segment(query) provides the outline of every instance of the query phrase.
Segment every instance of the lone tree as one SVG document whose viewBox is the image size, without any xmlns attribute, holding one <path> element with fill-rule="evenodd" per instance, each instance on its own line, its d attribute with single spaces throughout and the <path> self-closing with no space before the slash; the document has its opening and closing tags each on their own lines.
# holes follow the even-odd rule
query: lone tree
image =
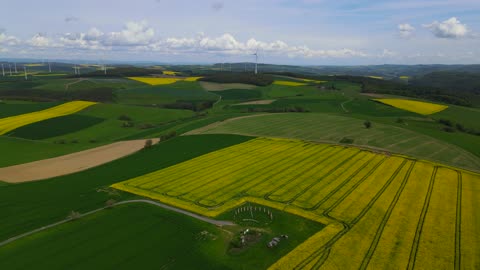
<svg viewBox="0 0 480 270">
<path fill-rule="evenodd" d="M 150 139 L 149 139 L 145 141 L 144 149 L 148 149 L 152 147 L 153 143 L 154 142 Z"/>
<path fill-rule="evenodd" d="M 368 120 L 367 119 L 364 123 L 365 128 L 369 129 L 369 127 L 370 129 L 372 125 L 370 121 Z"/>
</svg>

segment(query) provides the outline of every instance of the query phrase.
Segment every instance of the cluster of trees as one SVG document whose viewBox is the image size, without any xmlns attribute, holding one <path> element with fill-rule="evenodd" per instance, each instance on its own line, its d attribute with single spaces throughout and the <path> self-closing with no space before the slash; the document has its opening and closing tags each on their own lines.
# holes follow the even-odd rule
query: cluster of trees
<svg viewBox="0 0 480 270">
<path fill-rule="evenodd" d="M 191 110 L 195 112 L 203 111 L 212 107 L 214 103 L 215 102 L 210 100 L 204 101 L 185 101 L 179 100 L 174 103 L 168 104 L 163 105 L 164 108 L 173 109 L 180 109 Z"/>
<path fill-rule="evenodd" d="M 463 125 L 459 123 L 456 123 L 450 120 L 446 119 L 439 119 L 438 122 L 443 125 L 442 131 L 443 130 L 446 132 L 453 132 L 457 131 L 466 133 L 478 136 L 480 136 L 480 130 L 476 130 L 472 128 L 468 128 Z"/>
<path fill-rule="evenodd" d="M 274 80 L 272 75 L 266 74 L 254 74 L 250 73 L 228 72 L 220 72 L 215 74 L 207 75 L 199 80 L 202 81 L 222 83 L 239 83 L 250 84 L 260 86 L 266 86 L 272 84 Z"/>
<path fill-rule="evenodd" d="M 292 107 L 266 107 L 268 108 L 260 107 L 248 107 L 246 111 L 247 112 L 265 112 L 276 113 L 293 112 L 304 113 L 309 112 L 311 111 L 300 106 L 294 106 Z"/>
<path fill-rule="evenodd" d="M 152 74 L 162 74 L 161 70 L 145 68 L 130 66 L 127 66 L 123 67 L 117 67 L 113 69 L 107 69 L 107 73 L 105 76 L 105 71 L 103 70 L 97 70 L 93 72 L 82 74 L 81 77 L 121 77 L 144 76 L 148 76 Z M 78 75 L 71 75 L 71 77 L 75 77 Z"/>
</svg>

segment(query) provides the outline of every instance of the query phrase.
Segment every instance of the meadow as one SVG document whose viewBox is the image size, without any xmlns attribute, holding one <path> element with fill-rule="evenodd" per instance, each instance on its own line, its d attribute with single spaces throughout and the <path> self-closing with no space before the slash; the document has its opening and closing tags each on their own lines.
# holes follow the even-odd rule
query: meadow
<svg viewBox="0 0 480 270">
<path fill-rule="evenodd" d="M 470 195 L 480 188 L 480 175 L 447 167 L 437 164 L 394 155 L 386 155 L 354 148 L 281 139 L 259 138 L 210 153 L 170 167 L 114 184 L 114 188 L 151 198 L 207 216 L 217 216 L 246 202 L 253 202 L 317 221 L 327 225 L 325 229 L 319 232 L 270 268 L 275 269 L 287 269 L 374 268 L 378 269 L 415 267 L 420 268 L 446 268 L 479 266 L 478 252 L 480 216 L 470 209 L 477 207 L 479 202 Z"/>
<path fill-rule="evenodd" d="M 353 140 L 353 145 L 377 149 L 388 152 L 397 153 L 422 159 L 431 160 L 472 170 L 480 171 L 480 158 L 473 154 L 459 147 L 420 133 L 400 127 L 373 122 L 373 127 L 369 129 L 364 127 L 364 120 L 337 115 L 310 113 L 303 114 L 295 113 L 288 114 L 275 114 L 236 118 L 217 124 L 203 127 L 192 131 L 187 134 L 235 134 L 253 136 L 261 136 L 291 138 L 338 144 L 345 137 Z"/>
</svg>

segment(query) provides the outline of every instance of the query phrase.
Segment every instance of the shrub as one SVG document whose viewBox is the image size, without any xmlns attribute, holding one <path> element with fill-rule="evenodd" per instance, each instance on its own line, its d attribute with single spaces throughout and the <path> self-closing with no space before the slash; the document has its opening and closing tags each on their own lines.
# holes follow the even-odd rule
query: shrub
<svg viewBox="0 0 480 270">
<path fill-rule="evenodd" d="M 368 120 L 367 119 L 364 123 L 365 128 L 369 129 L 369 127 L 370 129 L 372 125 L 370 121 Z"/>
<path fill-rule="evenodd" d="M 118 118 L 118 120 L 125 121 L 132 121 L 132 120 L 129 116 L 125 115 L 120 115 Z"/>
<path fill-rule="evenodd" d="M 351 144 L 355 141 L 354 140 L 350 138 L 345 137 L 341 139 L 340 142 L 340 143 L 347 144 Z"/>
<path fill-rule="evenodd" d="M 152 147 L 153 145 L 153 141 L 150 139 L 149 139 L 145 141 L 144 149 L 148 149 Z"/>
</svg>

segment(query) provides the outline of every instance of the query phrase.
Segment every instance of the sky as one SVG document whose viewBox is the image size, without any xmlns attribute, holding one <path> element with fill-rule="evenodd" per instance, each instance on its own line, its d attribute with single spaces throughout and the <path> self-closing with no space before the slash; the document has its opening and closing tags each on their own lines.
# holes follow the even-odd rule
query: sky
<svg viewBox="0 0 480 270">
<path fill-rule="evenodd" d="M 22 0 L 0 4 L 0 58 L 74 59 L 85 61 L 142 61 L 180 63 L 252 62 L 257 51 L 261 63 L 304 65 L 365 65 L 390 64 L 480 64 L 480 0 L 294 0 L 135 0 L 86 0 L 76 1 L 54 0 Z"/>
</svg>

